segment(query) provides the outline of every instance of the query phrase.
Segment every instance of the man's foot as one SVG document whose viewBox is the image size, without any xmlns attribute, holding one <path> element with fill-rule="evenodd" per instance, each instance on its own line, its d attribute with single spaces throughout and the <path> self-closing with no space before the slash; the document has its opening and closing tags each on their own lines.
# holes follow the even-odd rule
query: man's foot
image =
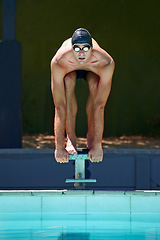
<svg viewBox="0 0 160 240">
<path fill-rule="evenodd" d="M 65 148 L 69 154 L 77 154 L 76 145 L 76 139 L 75 141 L 71 141 L 68 137 L 67 140 L 66 148 Z"/>
<path fill-rule="evenodd" d="M 103 152 L 102 148 L 98 147 L 99 148 L 94 148 L 90 149 L 89 153 L 88 154 L 88 158 L 89 158 L 91 162 L 99 162 L 103 160 Z"/>
<path fill-rule="evenodd" d="M 69 154 L 68 153 L 65 149 L 61 148 L 63 149 L 59 149 L 57 150 L 56 148 L 55 153 L 55 158 L 57 162 L 64 163 L 68 163 L 69 161 Z"/>
</svg>

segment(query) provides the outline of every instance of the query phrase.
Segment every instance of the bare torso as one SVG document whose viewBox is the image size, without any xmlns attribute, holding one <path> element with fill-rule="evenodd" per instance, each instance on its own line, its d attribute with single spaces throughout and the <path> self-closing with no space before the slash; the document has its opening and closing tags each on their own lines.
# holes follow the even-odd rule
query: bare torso
<svg viewBox="0 0 160 240">
<path fill-rule="evenodd" d="M 70 38 L 63 43 L 61 47 L 57 52 L 55 56 L 53 57 L 52 61 L 58 65 L 61 69 L 62 73 L 63 71 L 64 76 L 68 73 L 77 70 L 86 70 L 95 73 L 101 77 L 101 74 L 105 66 L 111 62 L 112 60 L 111 56 L 105 51 L 101 48 L 99 46 L 97 42 L 93 39 L 93 48 L 91 56 L 87 62 L 83 64 L 81 64 L 78 62 L 76 60 L 73 54 L 71 42 L 71 38 Z"/>
</svg>

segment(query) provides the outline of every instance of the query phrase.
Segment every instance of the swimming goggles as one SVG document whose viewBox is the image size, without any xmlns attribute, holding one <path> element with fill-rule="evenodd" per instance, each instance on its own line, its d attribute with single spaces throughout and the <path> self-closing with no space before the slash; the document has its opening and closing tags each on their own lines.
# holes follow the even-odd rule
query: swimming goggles
<svg viewBox="0 0 160 240">
<path fill-rule="evenodd" d="M 73 49 L 75 52 L 79 52 L 81 50 L 85 52 L 89 51 L 91 47 L 90 45 L 86 45 L 81 48 L 77 45 L 75 45 L 74 44 Z"/>
</svg>

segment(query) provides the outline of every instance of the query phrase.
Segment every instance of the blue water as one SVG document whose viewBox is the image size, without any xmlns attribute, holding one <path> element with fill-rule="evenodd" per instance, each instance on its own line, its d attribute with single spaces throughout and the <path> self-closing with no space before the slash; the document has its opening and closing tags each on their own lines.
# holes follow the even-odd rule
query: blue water
<svg viewBox="0 0 160 240">
<path fill-rule="evenodd" d="M 114 214 L 100 213 L 92 213 L 88 214 L 72 213 L 28 213 L 0 213 L 0 239 L 6 240 L 13 239 L 23 239 L 34 240 L 38 239 L 69 240 L 104 240 L 108 239 L 127 240 L 160 240 L 160 214 L 131 214 L 127 213 L 125 214 L 119 213 L 121 214 L 112 213 Z"/>
</svg>

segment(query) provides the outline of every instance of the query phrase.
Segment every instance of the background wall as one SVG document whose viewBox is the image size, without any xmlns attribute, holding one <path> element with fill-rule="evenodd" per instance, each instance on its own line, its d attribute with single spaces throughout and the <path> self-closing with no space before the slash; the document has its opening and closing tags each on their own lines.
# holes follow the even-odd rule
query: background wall
<svg viewBox="0 0 160 240">
<path fill-rule="evenodd" d="M 0 39 L 2 39 L 2 23 L 3 25 L 2 20 L 3 17 L 2 12 L 2 0 L 0 0 Z"/>
<path fill-rule="evenodd" d="M 16 19 L 16 39 L 22 43 L 22 72 L 23 86 L 22 91 L 23 131 L 30 133 L 47 133 L 52 134 L 53 128 L 54 107 L 51 95 L 50 84 L 50 61 L 57 50 L 61 45 L 64 40 L 70 37 L 76 28 L 83 27 L 89 30 L 92 36 L 99 44 L 103 48 L 112 56 L 115 61 L 115 72 L 113 78 L 112 90 L 105 111 L 105 125 L 104 136 L 112 136 L 142 134 L 160 134 L 160 81 L 159 76 L 160 54 L 160 42 L 159 38 L 160 34 L 160 0 L 115 0 L 111 1 L 107 0 L 83 0 L 79 1 L 67 0 L 17 0 L 16 7 L 17 16 Z M 77 83 L 76 92 L 79 108 L 76 131 L 78 136 L 86 136 L 87 126 L 85 112 L 85 104 L 87 99 L 88 89 L 86 82 L 80 80 Z M 0 8 L 2 5 L 2 0 L 0 0 Z M 3 35 L 0 29 L 0 37 Z"/>
</svg>

